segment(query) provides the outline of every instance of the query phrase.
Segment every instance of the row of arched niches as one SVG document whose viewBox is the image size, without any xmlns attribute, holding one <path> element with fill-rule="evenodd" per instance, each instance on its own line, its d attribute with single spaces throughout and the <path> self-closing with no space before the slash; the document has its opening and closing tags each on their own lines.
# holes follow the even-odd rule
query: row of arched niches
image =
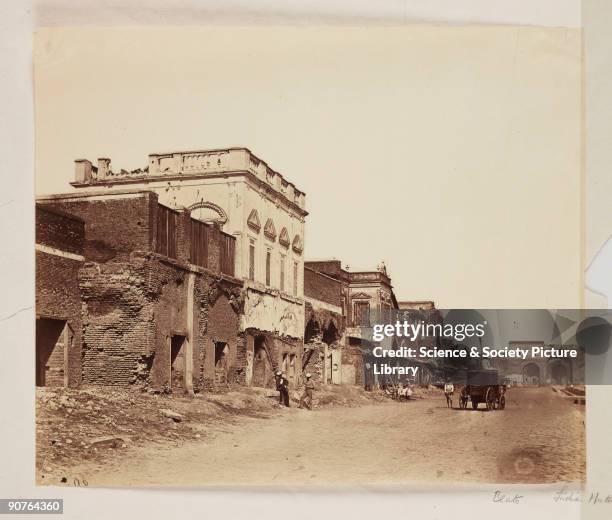
<svg viewBox="0 0 612 520">
<path fill-rule="evenodd" d="M 302 237 L 297 233 L 291 241 L 287 228 L 283 227 L 278 235 L 278 241 L 281 246 L 287 248 L 291 245 L 294 252 L 301 254 L 303 250 L 303 242 Z M 261 229 L 261 223 L 257 209 L 252 209 L 246 222 L 250 229 L 256 233 L 260 233 Z M 268 217 L 263 228 L 264 236 L 271 241 L 275 242 L 277 238 L 276 228 L 272 219 Z"/>
</svg>

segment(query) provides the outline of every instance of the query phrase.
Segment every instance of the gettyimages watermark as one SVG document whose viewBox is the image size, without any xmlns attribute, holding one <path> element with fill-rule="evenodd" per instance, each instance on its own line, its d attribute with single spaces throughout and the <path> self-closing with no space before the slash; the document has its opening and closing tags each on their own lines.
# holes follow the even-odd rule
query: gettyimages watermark
<svg viewBox="0 0 612 520">
<path fill-rule="evenodd" d="M 612 384 L 612 361 L 610 354 L 612 323 L 612 311 L 575 309 L 553 310 L 534 309 L 474 310 L 406 309 L 396 311 L 388 310 L 373 313 L 360 323 L 359 332 L 366 368 L 380 382 L 389 379 L 406 377 L 420 383 L 452 382 L 458 384 L 480 384 L 486 379 L 487 384 L 572 385 Z"/>
</svg>

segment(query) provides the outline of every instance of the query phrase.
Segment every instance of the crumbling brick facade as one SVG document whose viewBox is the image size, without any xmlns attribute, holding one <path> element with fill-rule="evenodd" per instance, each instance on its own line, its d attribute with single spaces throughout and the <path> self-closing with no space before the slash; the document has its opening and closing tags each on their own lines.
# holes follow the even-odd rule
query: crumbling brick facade
<svg viewBox="0 0 612 520">
<path fill-rule="evenodd" d="M 246 347 L 243 334 L 239 333 L 239 316 L 243 302 L 241 290 L 234 285 L 222 280 L 207 276 L 201 276 L 196 285 L 196 300 L 200 302 L 197 316 L 199 333 L 196 339 L 194 351 L 194 378 L 197 390 L 221 388 L 225 385 L 238 384 L 245 384 L 246 356 Z"/>
<path fill-rule="evenodd" d="M 81 306 L 78 282 L 78 273 L 83 261 L 84 233 L 84 221 L 69 215 L 37 204 L 36 212 L 36 384 L 42 386 L 78 386 L 81 382 Z"/>
<path fill-rule="evenodd" d="M 340 313 L 321 307 L 314 308 L 318 301 L 312 297 L 317 294 L 310 286 L 309 291 L 309 301 L 305 305 L 305 319 L 306 325 L 304 339 L 304 354 L 303 369 L 304 373 L 310 373 L 314 382 L 326 383 L 342 383 L 340 361 L 344 344 L 344 319 Z M 333 286 L 333 280 L 327 280 L 328 284 L 332 285 L 332 290 L 337 288 Z M 330 294 L 330 289 L 323 294 Z"/>
<path fill-rule="evenodd" d="M 188 213 L 174 211 L 159 206 L 156 194 L 148 192 L 128 192 L 111 196 L 58 196 L 45 200 L 44 207 L 78 215 L 82 230 L 81 249 L 86 261 L 74 272 L 73 292 L 65 297 L 73 306 L 69 313 L 79 319 L 78 335 L 75 339 L 82 351 L 75 368 L 85 384 L 120 385 L 139 384 L 153 389 L 180 392 L 226 387 L 230 384 L 245 382 L 246 343 L 239 327 L 239 318 L 243 305 L 242 282 L 223 272 L 229 270 L 227 246 L 232 239 L 215 226 L 193 221 Z M 43 295 L 55 281 L 54 273 L 46 266 L 40 273 L 40 291 Z M 207 242 L 200 246 L 198 260 L 203 266 L 192 263 L 194 236 Z M 161 244 L 166 254 L 156 253 Z M 197 236 L 193 230 L 194 226 L 199 226 Z"/>
<path fill-rule="evenodd" d="M 304 352 L 304 346 L 300 339 L 285 337 L 280 338 L 275 334 L 256 329 L 250 328 L 245 331 L 246 363 L 247 384 L 255 386 L 273 388 L 275 384 L 275 373 L 278 369 L 285 374 L 292 388 L 301 384 L 301 378 L 303 370 L 302 363 Z"/>
</svg>

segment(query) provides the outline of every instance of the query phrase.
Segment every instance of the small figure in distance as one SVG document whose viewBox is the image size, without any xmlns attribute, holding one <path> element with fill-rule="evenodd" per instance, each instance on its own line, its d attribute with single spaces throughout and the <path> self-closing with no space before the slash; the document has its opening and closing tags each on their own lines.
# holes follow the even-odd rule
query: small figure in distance
<svg viewBox="0 0 612 520">
<path fill-rule="evenodd" d="M 301 397 L 300 402 L 300 408 L 306 407 L 307 409 L 312 410 L 312 406 L 314 394 L 315 385 L 311 378 L 311 374 L 307 372 L 306 376 L 306 380 L 304 386 L 304 392 Z"/>
<path fill-rule="evenodd" d="M 452 408 L 452 398 L 454 391 L 454 387 L 453 383 L 447 380 L 447 381 L 444 386 L 444 392 L 446 400 L 447 406 L 448 407 Z"/>
<path fill-rule="evenodd" d="M 276 387 L 279 392 L 279 404 L 288 407 L 290 406 L 289 401 L 289 392 L 288 390 L 289 382 L 284 373 L 283 374 L 279 369 L 276 373 Z"/>
</svg>

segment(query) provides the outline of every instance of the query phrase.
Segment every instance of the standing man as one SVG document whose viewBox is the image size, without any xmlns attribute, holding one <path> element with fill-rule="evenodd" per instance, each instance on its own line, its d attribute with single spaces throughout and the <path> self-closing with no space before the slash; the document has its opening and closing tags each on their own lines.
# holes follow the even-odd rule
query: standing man
<svg viewBox="0 0 612 520">
<path fill-rule="evenodd" d="M 444 388 L 445 398 L 446 396 L 447 407 L 453 408 L 452 407 L 452 396 L 454 392 L 454 386 L 451 382 L 447 381 L 445 384 Z"/>
<path fill-rule="evenodd" d="M 306 377 L 304 392 L 300 400 L 300 408 L 303 408 L 304 406 L 310 410 L 312 410 L 312 406 L 315 386 L 311 378 L 311 374 L 307 372 Z"/>
<path fill-rule="evenodd" d="M 279 369 L 276 373 L 276 387 L 279 392 L 279 404 L 288 407 L 290 406 L 289 401 L 289 389 L 288 391 L 289 382 L 285 375 Z"/>
</svg>

